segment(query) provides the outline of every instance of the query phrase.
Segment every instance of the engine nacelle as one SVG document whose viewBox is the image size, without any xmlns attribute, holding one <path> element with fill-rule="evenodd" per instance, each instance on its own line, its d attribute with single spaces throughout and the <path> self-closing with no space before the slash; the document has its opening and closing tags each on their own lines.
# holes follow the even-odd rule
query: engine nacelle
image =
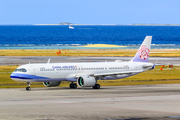
<svg viewBox="0 0 180 120">
<path fill-rule="evenodd" d="M 61 82 L 43 82 L 44 86 L 48 87 L 52 87 L 59 86 Z"/>
<path fill-rule="evenodd" d="M 78 86 L 83 87 L 93 87 L 96 83 L 96 81 L 94 77 L 88 76 L 80 76 L 77 80 L 77 82 Z"/>
</svg>

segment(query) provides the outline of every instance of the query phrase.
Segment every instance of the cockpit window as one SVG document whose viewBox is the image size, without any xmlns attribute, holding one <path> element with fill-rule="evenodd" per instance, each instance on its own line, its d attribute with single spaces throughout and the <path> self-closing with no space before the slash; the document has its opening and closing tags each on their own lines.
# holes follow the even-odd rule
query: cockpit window
<svg viewBox="0 0 180 120">
<path fill-rule="evenodd" d="M 23 68 L 19 68 L 21 69 L 16 69 L 15 72 L 27 72 L 27 70 Z"/>
</svg>

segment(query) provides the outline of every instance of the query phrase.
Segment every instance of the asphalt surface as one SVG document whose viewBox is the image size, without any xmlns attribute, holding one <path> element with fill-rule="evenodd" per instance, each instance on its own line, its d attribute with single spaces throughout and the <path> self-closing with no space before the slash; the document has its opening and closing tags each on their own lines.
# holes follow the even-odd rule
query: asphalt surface
<svg viewBox="0 0 180 120">
<path fill-rule="evenodd" d="M 51 61 L 49 62 L 53 63 L 57 63 L 72 62 L 101 62 L 105 61 L 110 62 L 117 60 L 128 61 L 132 59 L 134 57 L 73 57 L 55 56 L 19 56 L 21 57 L 15 56 L 0 56 L 0 65 L 19 65 L 32 63 L 46 63 L 50 57 Z M 180 64 L 180 57 L 150 57 L 149 60 L 149 62 L 155 63 L 158 59 L 158 63 L 162 63 L 178 65 Z"/>
<path fill-rule="evenodd" d="M 73 89 L 59 87 L 47 88 L 34 88 L 30 91 L 26 91 L 25 88 L 4 89 L 0 89 L 0 119 L 3 120 L 53 120 L 110 120 L 180 120 L 180 84 L 172 84 L 170 85 L 151 85 L 129 86 L 104 86 L 100 89 L 83 88 Z"/>
<path fill-rule="evenodd" d="M 14 119 L 23 120 L 69 120 L 75 119 L 80 120 L 122 120 L 180 120 L 180 85 L 175 84 L 173 85 L 153 85 L 131 86 L 120 86 L 116 87 L 108 86 L 103 86 L 102 89 L 96 90 L 89 88 L 79 88 L 75 90 L 73 89 L 57 87 L 49 88 L 32 88 L 32 91 L 26 91 L 25 88 L 11 89 L 0 89 L 0 120 L 10 120 Z M 117 60 L 128 61 L 132 59 L 132 57 L 70 57 L 50 56 L 41 57 L 37 56 L 20 57 L 4 56 L 0 56 L 0 65 L 19 65 L 31 63 L 46 63 L 50 57 L 52 63 L 75 62 L 99 62 L 108 61 L 108 62 Z M 155 63 L 157 59 L 159 63 L 163 63 L 170 64 L 179 65 L 180 61 L 180 57 L 150 57 L 149 62 Z"/>
</svg>

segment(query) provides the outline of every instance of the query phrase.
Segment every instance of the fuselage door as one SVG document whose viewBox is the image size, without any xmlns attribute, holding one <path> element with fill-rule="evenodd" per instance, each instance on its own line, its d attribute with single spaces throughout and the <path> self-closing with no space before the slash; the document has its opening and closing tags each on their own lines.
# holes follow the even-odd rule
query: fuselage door
<svg viewBox="0 0 180 120">
<path fill-rule="evenodd" d="M 34 66 L 30 66 L 31 74 L 32 75 L 36 75 L 36 70 Z"/>
<path fill-rule="evenodd" d="M 133 62 L 134 70 L 138 70 L 138 67 L 136 63 L 134 63 Z"/>
<path fill-rule="evenodd" d="M 84 72 L 82 71 L 84 71 L 82 66 L 78 67 L 79 72 L 82 73 Z"/>
</svg>

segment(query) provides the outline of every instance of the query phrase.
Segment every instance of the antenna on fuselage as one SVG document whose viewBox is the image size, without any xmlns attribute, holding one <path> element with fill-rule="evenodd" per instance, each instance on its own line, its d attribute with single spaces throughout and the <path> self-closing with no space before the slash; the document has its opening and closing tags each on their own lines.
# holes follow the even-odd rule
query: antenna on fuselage
<svg viewBox="0 0 180 120">
<path fill-rule="evenodd" d="M 47 64 L 51 63 L 50 62 L 50 59 L 49 57 Z"/>
</svg>

